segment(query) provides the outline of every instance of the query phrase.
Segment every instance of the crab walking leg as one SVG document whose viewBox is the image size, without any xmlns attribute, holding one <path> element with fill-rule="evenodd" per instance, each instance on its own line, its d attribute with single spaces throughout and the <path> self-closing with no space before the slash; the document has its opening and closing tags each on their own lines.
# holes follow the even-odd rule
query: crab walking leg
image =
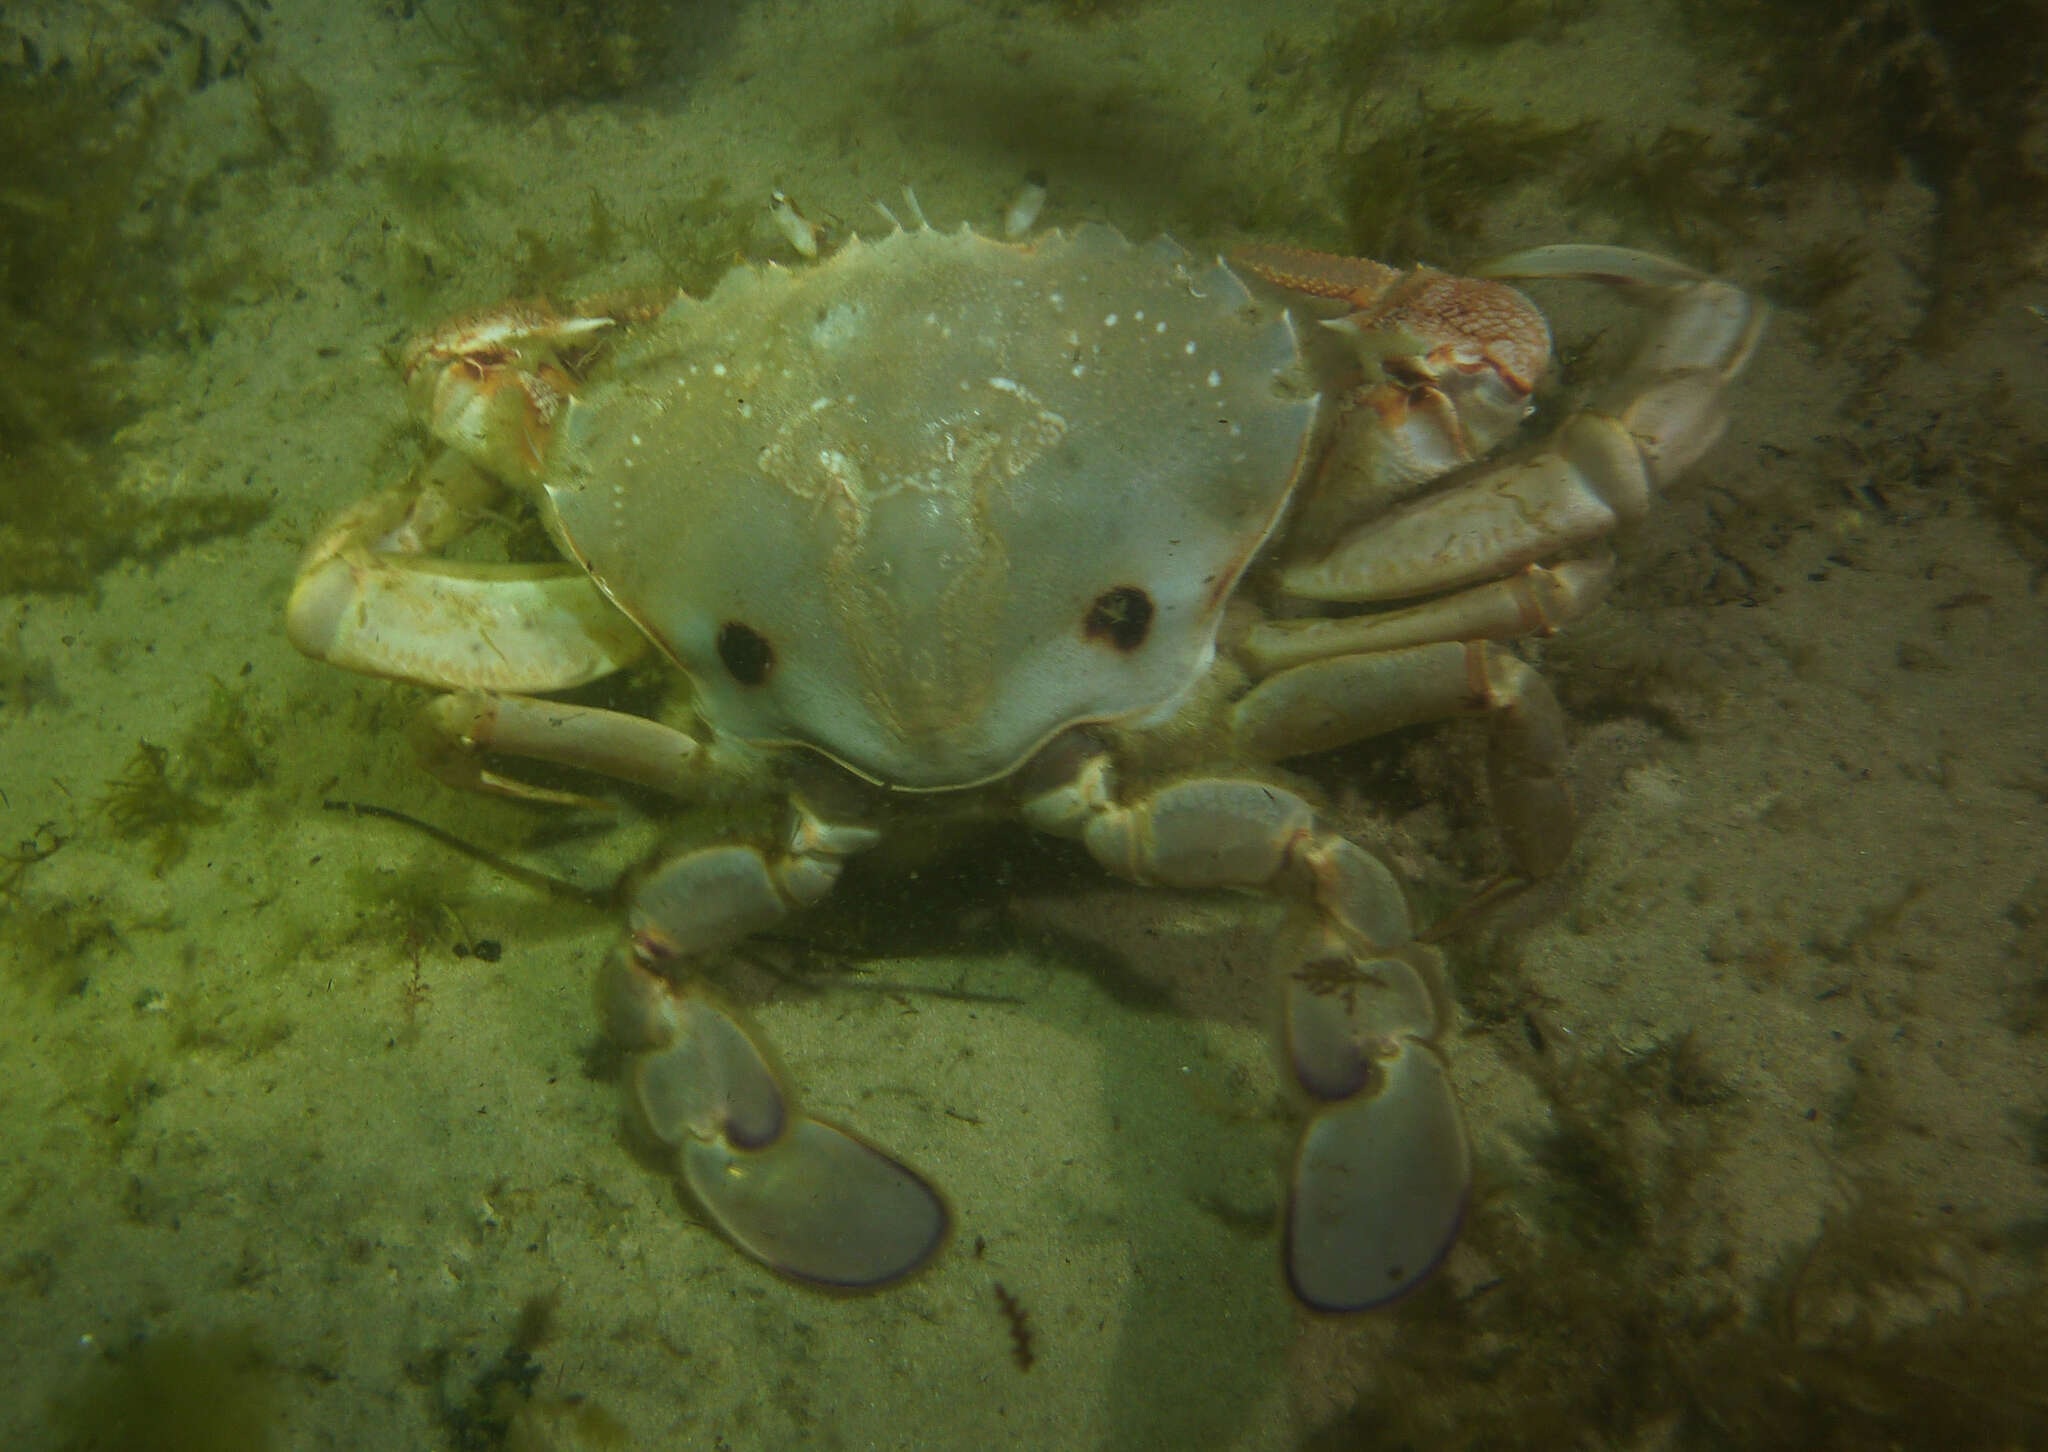
<svg viewBox="0 0 2048 1452">
<path fill-rule="evenodd" d="M 1385 516 L 1338 542 L 1325 558 L 1285 570 L 1281 588 L 1303 598 L 1360 604 L 1453 590 L 1594 542 L 1645 516 L 1654 492 L 1684 472 L 1716 442 L 1725 428 L 1725 392 L 1755 350 L 1768 310 L 1740 288 L 1648 254 L 1612 247 L 1562 246 L 1517 253 L 1485 269 L 1493 276 L 1577 278 L 1604 282 L 1660 314 L 1645 344 L 1622 377 L 1586 411 L 1571 416 L 1538 451 L 1476 467 L 1448 487 Z"/>
<path fill-rule="evenodd" d="M 1310 662 L 1269 676 L 1233 707 L 1233 730 L 1248 749 L 1272 760 L 1317 752 L 1410 725 L 1466 714 L 1485 714 L 1489 728 L 1488 781 L 1500 833 L 1518 871 L 1532 878 L 1546 877 L 1565 859 L 1576 831 L 1576 813 L 1560 772 L 1567 755 L 1563 716 L 1553 693 L 1537 671 L 1509 652 L 1487 642 L 1444 642 Z"/>
<path fill-rule="evenodd" d="M 1322 659 L 1445 642 L 1512 639 L 1534 634 L 1547 636 L 1590 613 L 1606 597 L 1614 577 L 1614 556 L 1606 553 L 1553 566 L 1530 565 L 1513 575 L 1411 606 L 1356 615 L 1258 621 L 1246 631 L 1235 652 L 1256 675 L 1263 676 Z"/>
<path fill-rule="evenodd" d="M 423 762 L 434 775 L 451 786 L 542 804 L 584 807 L 607 805 L 598 798 L 540 787 L 490 770 L 482 754 L 495 753 L 562 765 L 680 797 L 694 796 L 702 787 L 711 755 L 691 735 L 648 718 L 592 707 L 525 697 L 466 692 L 433 698 L 415 717 L 412 740 Z"/>
<path fill-rule="evenodd" d="M 689 853 L 664 865 L 641 885 L 631 908 L 629 935 L 608 961 L 601 993 L 610 1032 L 631 1055 L 625 1081 L 632 1114 L 654 1139 L 676 1151 L 681 1177 L 708 1218 L 739 1247 L 780 1273 L 815 1284 L 861 1289 L 891 1283 L 925 1265 L 944 1242 L 951 1217 L 938 1193 L 910 1168 L 846 1131 L 803 1114 L 767 1055 L 730 1011 L 688 976 L 691 962 L 730 946 L 824 897 L 838 877 L 844 857 L 872 845 L 877 835 L 868 829 L 830 825 L 800 808 L 786 849 L 771 857 L 750 846 L 713 847 Z"/>
<path fill-rule="evenodd" d="M 1310 940 L 1286 978 L 1287 1060 L 1293 1079 L 1315 1106 L 1295 1155 L 1289 1186 L 1284 1260 L 1290 1286 L 1306 1305 L 1324 1311 L 1364 1310 L 1393 1300 L 1426 1279 L 1454 1242 L 1470 1192 L 1471 1152 L 1440 1048 L 1453 1017 L 1436 952 L 1415 942 L 1403 892 L 1385 864 L 1349 839 L 1321 828 L 1305 800 L 1271 783 L 1226 778 L 1181 780 L 1128 805 L 1116 800 L 1108 758 L 1087 759 L 1071 780 L 1024 803 L 1025 817 L 1044 830 L 1080 838 L 1106 869 L 1131 880 L 1179 888 L 1250 888 L 1302 900 L 1313 910 Z"/>
</svg>

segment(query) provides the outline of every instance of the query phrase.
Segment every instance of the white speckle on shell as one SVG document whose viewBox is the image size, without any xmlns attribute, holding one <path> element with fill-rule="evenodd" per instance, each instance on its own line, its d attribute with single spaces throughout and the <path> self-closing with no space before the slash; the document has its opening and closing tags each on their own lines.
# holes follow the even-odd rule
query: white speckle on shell
<svg viewBox="0 0 2048 1452">
<path fill-rule="evenodd" d="M 997 778 L 1074 720 L 1125 721 L 1183 693 L 1209 660 L 1221 593 L 1281 510 L 1314 415 L 1291 325 L 1275 306 L 1251 302 L 1225 270 L 1196 265 L 1168 241 L 1131 245 L 1103 226 L 1045 233 L 1026 247 L 915 230 L 845 247 L 810 269 L 745 268 L 628 341 L 581 394 L 578 424 L 562 432 L 576 469 L 551 493 L 563 535 L 628 609 L 702 680 L 701 714 L 735 740 L 802 743 L 885 785 L 945 790 Z M 1108 579 L 1129 571 L 1160 604 L 1146 650 L 1111 654 L 1072 630 Z M 785 649 L 782 692 L 739 690 L 711 650 L 721 621 L 744 617 Z"/>
</svg>

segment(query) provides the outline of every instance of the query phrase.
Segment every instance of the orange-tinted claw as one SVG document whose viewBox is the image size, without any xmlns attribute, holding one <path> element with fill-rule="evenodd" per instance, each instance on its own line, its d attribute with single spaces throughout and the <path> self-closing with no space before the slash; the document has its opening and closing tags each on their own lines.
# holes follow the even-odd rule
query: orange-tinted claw
<svg viewBox="0 0 2048 1452">
<path fill-rule="evenodd" d="M 1310 296 L 1341 300 L 1360 310 L 1372 307 L 1401 276 L 1399 270 L 1371 260 L 1282 245 L 1254 243 L 1232 249 L 1230 262 L 1268 283 Z"/>
<path fill-rule="evenodd" d="M 1525 398 L 1534 389 L 1549 361 L 1551 342 L 1548 328 L 1540 312 L 1521 293 L 1502 283 L 1418 268 L 1403 277 L 1370 311 L 1347 321 L 1362 330 L 1414 339 L 1429 345 L 1421 357 L 1420 372 L 1434 380 L 1451 371 L 1466 374 L 1492 373 L 1506 389 Z"/>
<path fill-rule="evenodd" d="M 1374 261 L 1270 244 L 1248 244 L 1232 252 L 1232 261 L 1254 277 L 1301 294 L 1344 302 L 1353 310 L 1325 325 L 1346 335 L 1359 356 L 1367 383 L 1352 393 L 1352 407 L 1370 412 L 1375 427 L 1367 448 L 1366 473 L 1396 486 L 1439 476 L 1486 453 L 1519 425 L 1550 358 L 1551 338 L 1543 316 L 1525 296 L 1503 283 L 1420 267 L 1404 272 Z M 1331 456 L 1351 468 L 1341 442 Z"/>
<path fill-rule="evenodd" d="M 504 481 L 534 480 L 541 474 L 555 424 L 589 366 L 617 326 L 657 316 L 672 295 L 633 291 L 603 296 L 561 312 L 545 301 L 514 302 L 454 319 L 408 343 L 399 364 L 416 412 L 434 436 Z"/>
</svg>

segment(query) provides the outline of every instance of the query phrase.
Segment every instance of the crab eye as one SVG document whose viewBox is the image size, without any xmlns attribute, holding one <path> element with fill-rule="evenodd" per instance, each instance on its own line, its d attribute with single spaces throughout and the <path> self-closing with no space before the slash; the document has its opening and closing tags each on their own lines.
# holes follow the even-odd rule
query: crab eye
<svg viewBox="0 0 2048 1452">
<path fill-rule="evenodd" d="M 1135 586 L 1118 586 L 1104 592 L 1095 599 L 1084 621 L 1084 634 L 1087 638 L 1105 642 L 1120 652 L 1128 653 L 1137 649 L 1147 639 L 1154 614 L 1154 605 L 1148 593 Z"/>
<path fill-rule="evenodd" d="M 737 682 L 749 686 L 760 684 L 772 670 L 775 660 L 774 652 L 766 638 L 757 631 L 741 622 L 729 621 L 720 628 L 716 641 L 716 649 L 722 663 Z"/>
</svg>

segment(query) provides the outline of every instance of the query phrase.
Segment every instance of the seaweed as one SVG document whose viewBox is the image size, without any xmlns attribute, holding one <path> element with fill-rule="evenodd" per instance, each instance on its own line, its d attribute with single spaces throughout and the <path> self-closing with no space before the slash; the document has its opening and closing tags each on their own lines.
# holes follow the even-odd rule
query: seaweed
<svg viewBox="0 0 2048 1452">
<path fill-rule="evenodd" d="M 1710 267 L 1719 267 L 1728 242 L 1746 237 L 1761 205 L 1741 174 L 1739 154 L 1721 147 L 1704 133 L 1682 126 L 1666 126 L 1647 142 L 1632 136 L 1622 148 L 1594 151 L 1569 176 L 1564 190 L 1573 203 L 1598 209 L 1634 230 L 1641 231 Z"/>
<path fill-rule="evenodd" d="M 1413 45 L 1410 25 L 1393 6 L 1362 7 L 1348 24 L 1332 33 L 1322 48 L 1324 77 L 1338 98 L 1340 146 L 1347 148 L 1354 131 L 1372 122 L 1381 84 Z"/>
<path fill-rule="evenodd" d="M 64 844 L 67 839 L 58 833 L 54 823 L 47 822 L 38 826 L 31 837 L 21 840 L 14 849 L 0 852 L 0 898 L 18 907 L 22 902 L 27 879 L 31 870 L 54 855 Z"/>
<path fill-rule="evenodd" d="M 455 1395 L 447 1384 L 456 1353 L 447 1345 L 437 1346 L 407 1363 L 404 1371 L 414 1383 L 434 1388 L 448 1445 L 466 1452 L 485 1452 L 489 1449 L 582 1446 L 607 1449 L 631 1446 L 628 1430 L 594 1399 L 582 1396 L 549 1396 L 535 1390 L 543 1368 L 536 1355 L 555 1337 L 559 1290 L 530 1295 L 522 1301 L 506 1348 Z"/>
<path fill-rule="evenodd" d="M 338 156 L 330 104 L 324 95 L 295 73 L 253 73 L 250 78 L 257 123 L 275 156 L 291 160 L 290 178 L 300 184 L 322 178 L 334 169 Z"/>
<path fill-rule="evenodd" d="M 1371 1445 L 1489 1450 L 1656 1445 L 1675 1449 L 1840 1452 L 1876 1447 L 1987 1449 L 2040 1445 L 2048 1418 L 2048 1300 L 2038 1271 L 2013 1254 L 2015 1237 L 1962 1215 L 1920 1216 L 1894 1185 L 1860 1182 L 1808 1242 L 1790 1246 L 1749 1296 L 1732 1285 L 1698 1192 L 1723 1140 L 1727 1100 L 1717 1090 L 1698 1096 L 1683 1037 L 1643 1055 L 1602 1053 L 1563 1067 L 1539 1058 L 1535 1076 L 1553 1097 L 1559 1128 L 1533 1147 L 1534 1173 L 1483 1194 L 1467 1237 L 1489 1275 L 1476 1287 L 1439 1282 L 1421 1291 L 1378 1341 L 1377 1377 L 1356 1403 L 1305 1442 L 1313 1450 Z M 2001 1293 L 1977 1296 L 1972 1284 L 1998 1276 Z"/>
<path fill-rule="evenodd" d="M 270 778 L 268 733 L 256 725 L 250 714 L 245 690 L 232 689 L 217 677 L 211 678 L 207 708 L 180 740 L 179 753 L 194 780 L 216 790 L 239 791 L 252 787 Z"/>
<path fill-rule="evenodd" d="M 443 42 L 443 61 L 466 74 L 476 99 L 488 109 L 544 110 L 568 104 L 612 101 L 640 92 L 672 74 L 693 28 L 685 13 L 702 7 L 677 5 L 674 0 L 466 0 L 448 30 L 432 26 Z"/>
<path fill-rule="evenodd" d="M 184 321 L 176 271 L 183 240 L 171 219 L 186 209 L 167 204 L 170 184 L 151 178 L 162 105 L 133 71 L 94 59 L 47 68 L 0 64 L 0 212 L 0 415 L 0 466 L 10 479 L 0 496 L 0 580 L 9 591 L 83 591 L 103 569 L 123 559 L 157 560 L 194 542 L 249 530 L 269 513 L 268 501 L 230 494 L 172 496 L 128 485 L 120 430 L 138 414 L 128 357 L 150 339 L 175 332 Z"/>
<path fill-rule="evenodd" d="M 1047 10 L 1056 18 L 1072 25 L 1087 26 L 1106 20 L 1126 16 L 1141 6 L 1145 0 L 1034 0 L 1040 7 Z"/>
<path fill-rule="evenodd" d="M 1961 407 L 1942 411 L 1930 432 L 1950 446 L 1943 453 L 1945 483 L 1962 487 L 1997 526 L 2005 539 L 2033 568 L 2035 581 L 2048 574 L 2048 490 L 2041 481 L 2048 478 L 2048 438 L 2027 422 L 2015 402 L 2011 381 L 1998 374 Z"/>
<path fill-rule="evenodd" d="M 221 821 L 221 811 L 171 776 L 167 748 L 141 740 L 121 774 L 110 781 L 98 805 L 101 814 L 120 840 L 144 842 L 149 849 L 152 873 L 160 877 L 184 859 L 188 852 L 191 829 Z"/>
<path fill-rule="evenodd" d="M 1465 106 L 1425 107 L 1415 123 L 1379 134 L 1344 157 L 1347 173 L 1341 199 L 1352 243 L 1359 252 L 1398 264 L 1423 257 L 1442 263 L 1477 239 L 1486 208 L 1514 187 L 1537 181 L 1560 166 L 1592 133 L 1591 123 L 1552 128 L 1524 120 L 1508 121 Z"/>
<path fill-rule="evenodd" d="M 453 159 L 446 149 L 409 135 L 401 139 L 397 150 L 375 154 L 364 167 L 403 217 L 415 221 L 446 218 L 468 204 L 479 190 L 476 168 Z"/>
<path fill-rule="evenodd" d="M 1017 1297 L 999 1281 L 994 1283 L 994 1294 L 1007 1327 L 1011 1342 L 1012 1360 L 1020 1371 L 1029 1371 L 1036 1362 L 1035 1338 L 1028 1311 Z"/>
<path fill-rule="evenodd" d="M 1263 37 L 1261 59 L 1247 80 L 1247 90 L 1255 96 L 1276 98 L 1291 107 L 1300 106 L 1316 76 L 1316 47 L 1278 29 L 1272 29 Z M 1263 100 L 1256 109 L 1263 110 L 1266 104 Z"/>
<path fill-rule="evenodd" d="M 46 656 L 32 655 L 18 647 L 19 629 L 16 625 L 17 644 L 0 644 L 0 715 L 10 714 L 27 715 L 44 706 L 62 706 L 67 699 L 59 686 L 51 661 Z"/>
<path fill-rule="evenodd" d="M 1754 149 L 1765 176 L 1792 183 L 1835 173 L 1876 189 L 1906 174 L 1929 190 L 1937 205 L 1929 243 L 1931 295 L 1918 335 L 1923 346 L 1944 346 L 1990 297 L 2039 264 L 2035 244 L 2048 222 L 2048 161 L 2038 142 L 2043 75 L 2048 73 L 2048 29 L 2036 0 L 1816 0 L 1789 7 L 1770 0 L 1688 0 L 1686 8 L 1697 30 L 1741 64 L 1754 78 L 1748 110 L 1760 123 Z"/>
<path fill-rule="evenodd" d="M 650 207 L 626 226 L 634 242 L 653 257 L 661 280 L 696 294 L 707 291 L 730 269 L 744 260 L 759 217 L 756 209 L 736 202 L 726 177 L 714 177 L 682 202 Z"/>
<path fill-rule="evenodd" d="M 899 48 L 905 48 L 921 44 L 939 30 L 939 24 L 931 19 L 913 0 L 899 0 L 881 24 L 877 33 L 883 44 Z"/>
<path fill-rule="evenodd" d="M 1862 277 L 1868 261 L 1868 247 L 1860 237 L 1825 238 L 1787 251 L 1765 289 L 1766 295 L 1779 307 L 1821 314 Z"/>
<path fill-rule="evenodd" d="M 1423 36 L 1438 43 L 1469 48 L 1492 48 L 1518 40 L 1551 36 L 1590 13 L 1594 0 L 1448 0 L 1421 23 Z"/>
<path fill-rule="evenodd" d="M 0 851 L 0 901 L 7 908 L 0 916 L 0 933 L 19 950 L 8 957 L 13 975 L 24 984 L 40 983 L 56 999 L 79 989 L 86 980 L 74 965 L 90 947 L 118 937 L 112 919 L 101 911 L 98 899 L 52 898 L 30 889 L 29 880 L 35 869 L 57 853 L 69 839 L 48 821 L 10 850 Z"/>
</svg>

